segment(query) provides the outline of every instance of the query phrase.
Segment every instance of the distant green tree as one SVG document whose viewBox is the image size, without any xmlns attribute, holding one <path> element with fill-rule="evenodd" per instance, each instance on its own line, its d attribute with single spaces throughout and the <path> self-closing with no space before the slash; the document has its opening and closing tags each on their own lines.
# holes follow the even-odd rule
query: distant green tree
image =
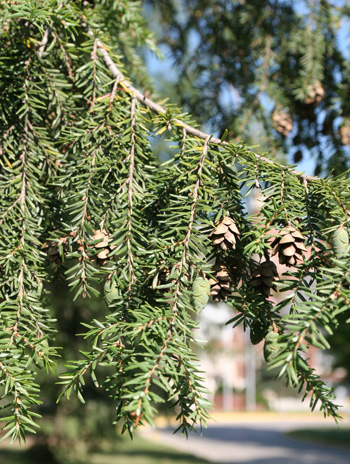
<svg viewBox="0 0 350 464">
<path fill-rule="evenodd" d="M 257 154 L 242 143 L 216 138 L 199 130 L 191 118 L 169 103 L 161 106 L 136 89 L 127 76 L 140 88 L 147 88 L 149 80 L 136 50 L 143 45 L 157 52 L 154 36 L 146 27 L 139 2 L 120 0 L 82 1 L 22 0 L 0 3 L 0 122 L 0 277 L 0 381 L 5 437 L 24 439 L 26 432 L 35 432 L 38 407 L 43 396 L 35 379 L 40 368 L 53 371 L 58 355 L 57 343 L 70 344 L 72 327 L 65 327 L 63 320 L 78 323 L 57 311 L 57 324 L 46 281 L 65 278 L 73 291 L 64 297 L 103 299 L 110 311 L 87 310 L 82 316 L 86 346 L 75 360 L 64 359 L 67 371 L 60 375 L 63 396 L 74 392 L 83 403 L 85 377 L 108 393 L 115 405 L 115 420 L 131 433 L 140 423 L 151 423 L 158 404 L 166 398 L 177 414 L 179 429 L 187 434 L 197 422 L 204 426 L 208 417 L 206 394 L 193 346 L 196 342 L 196 315 L 210 298 L 226 301 L 237 312 L 231 323 L 250 326 L 253 344 L 265 339 L 265 357 L 270 367 L 277 367 L 290 384 L 311 395 L 311 407 L 318 405 L 325 414 L 339 417 L 332 392 L 307 364 L 308 346 L 329 347 L 323 332 L 332 332 L 341 313 L 348 311 L 350 272 L 349 251 L 350 183 L 347 174 L 325 178 L 308 176 Z M 176 155 L 160 166 L 149 139 L 166 133 Z M 258 192 L 263 200 L 259 215 L 247 216 L 244 196 Z M 271 258 L 274 253 L 290 270 L 281 276 Z M 270 297 L 276 288 L 287 295 L 276 305 Z M 72 351 L 68 345 L 64 358 Z"/>
<path fill-rule="evenodd" d="M 350 64 L 345 41 L 348 33 L 346 27 L 350 12 L 348 2 L 292 0 L 249 0 L 245 1 L 215 0 L 144 0 L 152 26 L 156 27 L 160 41 L 165 46 L 167 56 L 173 59 L 176 66 L 176 88 L 180 104 L 200 122 L 208 124 L 221 134 L 227 129 L 229 139 L 248 141 L 258 124 L 262 129 L 260 149 L 269 153 L 269 157 L 280 157 L 287 152 L 291 153 L 295 163 L 311 155 L 315 161 L 315 174 L 326 173 L 332 170 L 337 174 L 349 168 L 350 121 L 349 91 L 349 78 Z"/>
</svg>

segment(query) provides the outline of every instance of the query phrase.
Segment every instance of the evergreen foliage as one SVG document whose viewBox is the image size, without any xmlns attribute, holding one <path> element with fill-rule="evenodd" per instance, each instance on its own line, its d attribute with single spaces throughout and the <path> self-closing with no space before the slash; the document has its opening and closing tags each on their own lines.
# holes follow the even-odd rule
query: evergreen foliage
<svg viewBox="0 0 350 464">
<path fill-rule="evenodd" d="M 324 414 L 339 418 L 332 391 L 307 364 L 308 346 L 329 347 L 325 334 L 332 332 L 340 315 L 349 309 L 350 270 L 348 236 L 350 193 L 348 174 L 324 179 L 303 174 L 257 154 L 240 142 L 225 142 L 198 130 L 190 117 L 169 103 L 161 107 L 136 90 L 126 76 L 131 76 L 139 86 L 147 79 L 134 49 L 142 43 L 155 50 L 155 41 L 144 25 L 139 2 L 112 0 L 88 2 L 20 0 L 1 3 L 0 62 L 1 77 L 0 174 L 0 276 L 0 340 L 1 346 L 0 381 L 5 437 L 23 440 L 27 432 L 35 431 L 40 393 L 35 379 L 38 368 L 53 370 L 59 351 L 55 344 L 55 323 L 45 282 L 65 275 L 73 292 L 67 298 L 98 298 L 106 303 L 110 312 L 86 324 L 84 336 L 90 345 L 77 360 L 67 361 L 67 371 L 61 375 L 62 395 L 70 396 L 74 391 L 84 403 L 84 378 L 90 375 L 96 385 L 107 390 L 116 407 L 115 422 L 121 421 L 130 433 L 141 423 L 151 423 L 158 404 L 164 401 L 160 388 L 176 412 L 180 431 L 187 434 L 196 424 L 206 425 L 209 404 L 193 345 L 196 341 L 196 314 L 207 300 L 209 284 L 203 279 L 214 279 L 219 265 L 222 286 L 229 280 L 230 290 L 225 297 L 236 313 L 230 323 L 256 327 L 270 340 L 266 355 L 269 366 L 278 368 L 289 384 L 311 395 L 311 407 L 318 405 Z M 278 278 L 271 270 L 272 243 L 288 226 L 304 235 L 307 253 Z M 166 133 L 177 154 L 170 161 L 159 165 L 149 139 Z M 257 191 L 263 200 L 260 213 L 250 216 L 246 213 L 244 197 Z M 240 233 L 226 235 L 224 248 L 213 242 L 220 239 L 217 228 L 224 220 Z M 275 286 L 287 296 L 277 303 L 268 297 Z M 107 368 L 105 378 L 96 378 L 96 366 Z M 294 240 L 293 254 L 301 250 L 300 242 Z M 335 234 L 339 240 L 335 248 L 330 247 Z"/>
</svg>

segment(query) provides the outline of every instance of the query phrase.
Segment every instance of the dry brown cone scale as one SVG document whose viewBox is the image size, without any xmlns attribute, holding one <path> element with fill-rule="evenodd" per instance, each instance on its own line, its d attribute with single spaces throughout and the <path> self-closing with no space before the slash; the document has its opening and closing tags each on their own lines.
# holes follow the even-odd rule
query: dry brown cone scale
<svg viewBox="0 0 350 464">
<path fill-rule="evenodd" d="M 271 261 L 265 261 L 260 264 L 252 273 L 250 282 L 252 286 L 266 297 L 270 297 L 271 289 L 275 291 L 277 290 L 275 284 L 276 280 L 278 280 L 278 274 L 276 265 Z"/>
<path fill-rule="evenodd" d="M 215 278 L 211 278 L 209 281 L 211 289 L 210 290 L 210 294 L 215 302 L 218 302 L 222 300 L 225 301 L 231 293 L 231 278 L 227 267 L 223 264 L 216 263 L 213 267 L 213 271 L 215 271 Z"/>
<path fill-rule="evenodd" d="M 218 245 L 221 249 L 226 250 L 231 248 L 235 249 L 237 242 L 239 239 L 240 233 L 233 219 L 227 216 L 218 222 L 215 229 L 210 233 L 209 237 L 212 237 L 213 241 L 213 245 Z"/>
<path fill-rule="evenodd" d="M 287 226 L 279 232 L 278 237 L 276 237 L 272 243 L 273 248 L 272 252 L 272 256 L 278 254 L 279 259 L 279 263 L 288 266 L 295 266 L 302 262 L 303 258 L 303 254 L 306 250 L 305 243 L 305 236 L 301 234 L 299 230 L 292 226 Z"/>
</svg>

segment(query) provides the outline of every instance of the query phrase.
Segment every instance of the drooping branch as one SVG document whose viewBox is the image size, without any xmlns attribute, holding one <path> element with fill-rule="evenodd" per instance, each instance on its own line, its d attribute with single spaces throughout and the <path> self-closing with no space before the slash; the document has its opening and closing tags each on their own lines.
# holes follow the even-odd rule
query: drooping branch
<svg viewBox="0 0 350 464">
<path fill-rule="evenodd" d="M 152 378 L 159 367 L 164 355 L 168 349 L 170 342 L 174 335 L 174 320 L 178 317 L 179 305 L 179 299 L 181 292 L 181 280 L 187 258 L 188 250 L 194 224 L 197 204 L 199 197 L 199 193 L 203 169 L 209 146 L 210 136 L 207 136 L 203 148 L 197 172 L 197 177 L 191 196 L 193 200 L 191 207 L 188 227 L 186 235 L 182 243 L 183 247 L 182 255 L 177 267 L 177 277 L 174 283 L 174 289 L 173 293 L 174 297 L 171 303 L 172 317 L 169 321 L 169 326 L 166 334 L 166 338 L 152 368 L 148 372 L 142 397 L 141 395 L 139 399 L 137 411 L 138 411 L 135 422 L 135 428 L 138 425 L 141 418 L 141 410 L 143 399 L 147 397 L 152 380 Z M 184 129 L 183 140 L 183 145 L 182 150 L 185 150 L 186 132 Z M 197 397 L 193 392 L 193 388 L 189 387 L 194 398 L 195 405 L 197 406 Z"/>
</svg>

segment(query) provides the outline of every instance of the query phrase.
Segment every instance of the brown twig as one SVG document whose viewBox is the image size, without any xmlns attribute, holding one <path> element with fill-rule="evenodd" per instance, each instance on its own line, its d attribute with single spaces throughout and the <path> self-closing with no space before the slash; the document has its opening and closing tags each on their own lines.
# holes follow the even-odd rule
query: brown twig
<svg viewBox="0 0 350 464">
<path fill-rule="evenodd" d="M 135 163 L 135 121 L 136 99 L 132 96 L 131 111 L 130 115 L 131 119 L 131 146 L 129 158 L 130 162 L 129 163 L 128 186 L 128 209 L 127 232 L 127 241 L 128 255 L 127 260 L 129 271 L 128 300 L 127 306 L 131 305 L 130 304 L 132 287 L 136 279 L 133 267 L 133 254 L 131 242 L 131 236 L 133 208 L 133 198 L 134 188 L 133 184 Z"/>
</svg>

